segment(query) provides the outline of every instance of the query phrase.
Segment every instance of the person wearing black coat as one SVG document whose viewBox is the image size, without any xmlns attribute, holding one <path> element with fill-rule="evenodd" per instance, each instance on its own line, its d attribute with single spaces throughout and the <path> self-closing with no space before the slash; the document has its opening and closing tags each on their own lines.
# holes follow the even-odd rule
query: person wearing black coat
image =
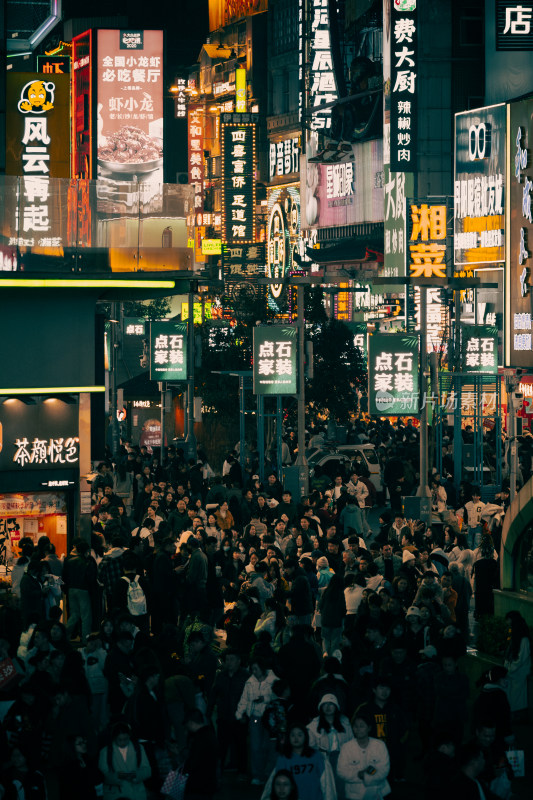
<svg viewBox="0 0 533 800">
<path fill-rule="evenodd" d="M 288 595 L 290 602 L 292 616 L 297 618 L 297 623 L 303 625 L 309 625 L 314 608 L 310 585 L 307 579 L 305 571 L 300 567 L 295 559 L 287 559 L 285 562 L 285 577 L 290 583 L 290 590 Z"/>
<path fill-rule="evenodd" d="M 339 649 L 342 636 L 344 619 L 346 614 L 346 606 L 344 590 L 344 583 L 342 578 L 336 574 L 331 577 L 329 583 L 319 601 L 319 608 L 321 615 L 321 624 L 322 646 L 324 655 L 332 654 Z"/>
<path fill-rule="evenodd" d="M 186 785 L 184 796 L 186 800 L 211 800 L 217 788 L 217 742 L 215 733 L 211 724 L 205 722 L 202 712 L 197 709 L 193 709 L 187 714 L 186 725 L 189 732 L 187 749 L 188 753 L 182 771 L 189 776 Z"/>
<path fill-rule="evenodd" d="M 36 619 L 40 620 L 44 620 L 45 616 L 44 597 L 42 577 L 43 571 L 46 565 L 37 558 L 31 558 L 26 571 L 22 578 L 20 586 L 20 608 L 23 628 L 27 629 L 31 621 Z"/>
</svg>

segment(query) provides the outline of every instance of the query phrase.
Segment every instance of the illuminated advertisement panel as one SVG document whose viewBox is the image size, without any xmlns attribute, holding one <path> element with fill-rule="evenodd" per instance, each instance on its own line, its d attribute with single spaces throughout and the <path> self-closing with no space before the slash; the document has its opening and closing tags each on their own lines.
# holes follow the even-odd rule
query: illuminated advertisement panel
<svg viewBox="0 0 533 800">
<path fill-rule="evenodd" d="M 284 395 L 297 394 L 297 347 L 298 337 L 296 328 L 279 325 L 258 326 L 253 329 L 253 394 Z"/>
<path fill-rule="evenodd" d="M 252 115 L 245 114 L 231 115 L 225 113 L 222 117 L 221 146 L 222 156 L 222 241 L 228 244 L 238 244 L 253 243 L 255 239 L 255 181 L 254 177 L 256 136 L 256 127 Z"/>
<path fill-rule="evenodd" d="M 416 7 L 416 0 L 411 0 L 407 2 L 396 2 L 392 4 L 390 28 L 390 86 L 388 90 L 390 94 L 390 167 L 393 172 L 410 172 L 416 169 L 417 137 L 418 45 L 418 17 Z"/>
<path fill-rule="evenodd" d="M 509 139 L 510 154 L 509 194 L 510 214 L 509 249 L 505 273 L 505 318 L 506 322 L 505 349 L 505 365 L 529 369 L 533 366 L 533 224 L 533 164 L 532 160 L 533 142 L 533 100 L 529 99 L 509 104 Z"/>
<path fill-rule="evenodd" d="M 115 29 L 98 31 L 97 92 L 98 103 L 97 138 L 97 177 L 114 181 L 138 181 L 153 186 L 163 184 L 163 32 L 155 30 L 128 31 Z"/>
<path fill-rule="evenodd" d="M 420 345 L 418 335 L 411 335 L 388 333 L 375 333 L 368 337 L 368 381 L 369 414 L 374 415 L 384 415 L 419 414 L 419 353 Z"/>
<path fill-rule="evenodd" d="M 66 204 L 66 190 L 64 195 L 57 191 L 57 184 L 49 179 L 59 177 L 68 178 L 70 173 L 69 153 L 65 145 L 65 132 L 68 140 L 69 122 L 70 83 L 68 75 L 55 75 L 49 78 L 40 73 L 8 73 L 6 77 L 7 88 L 6 157 L 6 174 L 23 178 L 17 186 L 19 193 L 18 201 L 9 191 L 9 178 L 5 183 L 5 194 L 2 212 L 4 225 L 3 232 L 10 246 L 38 248 L 60 247 L 64 244 L 65 232 L 61 224 L 62 211 Z"/>
<path fill-rule="evenodd" d="M 194 208 L 195 214 L 202 214 L 204 203 L 204 108 L 203 104 L 195 104 L 191 103 L 188 107 L 188 168 L 189 184 L 194 188 Z"/>
<path fill-rule="evenodd" d="M 295 268 L 294 255 L 305 249 L 301 237 L 300 194 L 298 186 L 290 186 L 269 189 L 268 194 L 267 253 L 267 273 L 268 277 L 275 280 L 279 279 L 279 283 L 267 286 L 268 306 L 276 313 L 283 313 L 287 312 L 288 295 L 286 281 Z"/>
<path fill-rule="evenodd" d="M 92 32 L 89 30 L 73 38 L 72 45 L 72 131 L 71 154 L 71 177 L 88 179 L 93 177 L 93 144 L 92 121 L 93 88 L 92 73 Z"/>
<path fill-rule="evenodd" d="M 455 114 L 455 173 L 454 196 L 454 261 L 456 266 L 501 262 L 505 257 L 505 194 L 506 106 L 503 104 Z"/>
<path fill-rule="evenodd" d="M 321 164 L 307 160 L 303 165 L 303 173 L 306 177 L 302 200 L 305 205 L 303 228 L 320 228 L 383 221 L 383 140 L 374 140 L 354 145 L 354 161 L 332 164 Z M 318 139 L 312 133 L 307 151 L 311 156 L 318 147 Z"/>
</svg>

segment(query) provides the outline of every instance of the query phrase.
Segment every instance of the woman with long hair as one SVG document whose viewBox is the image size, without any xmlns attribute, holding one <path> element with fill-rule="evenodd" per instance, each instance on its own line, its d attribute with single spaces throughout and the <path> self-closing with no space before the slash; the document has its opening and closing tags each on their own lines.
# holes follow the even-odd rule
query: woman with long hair
<svg viewBox="0 0 533 800">
<path fill-rule="evenodd" d="M 497 588 L 499 584 L 499 573 L 498 564 L 494 557 L 494 549 L 491 536 L 483 536 L 480 547 L 480 558 L 474 562 L 472 570 L 472 575 L 475 598 L 475 616 L 477 620 L 484 615 L 494 615 L 494 602 L 493 589 Z"/>
<path fill-rule="evenodd" d="M 309 800 L 336 800 L 336 791 L 333 771 L 329 762 L 323 753 L 311 747 L 309 743 L 309 733 L 305 725 L 298 723 L 293 723 L 289 728 L 285 747 L 277 758 L 275 767 L 270 776 L 265 787 L 261 800 L 269 800 L 275 775 L 281 770 L 288 770 L 294 777 L 299 795 L 302 799 Z"/>
<path fill-rule="evenodd" d="M 151 775 L 150 765 L 144 748 L 137 740 L 132 739 L 130 726 L 125 723 L 117 723 L 112 730 L 110 743 L 100 751 L 99 760 L 99 768 L 104 778 L 104 785 L 103 796 L 104 800 L 116 800 L 124 798 L 131 800 L 146 800 L 147 795 L 144 783 Z"/>
<path fill-rule="evenodd" d="M 207 515 L 207 521 L 205 527 L 205 531 L 208 536 L 214 536 L 217 540 L 217 549 L 219 549 L 222 541 L 226 534 L 221 529 L 218 524 L 215 516 L 212 512 Z"/>
<path fill-rule="evenodd" d="M 272 790 L 270 796 L 270 800 L 299 800 L 299 795 L 297 786 L 293 776 L 289 770 L 283 769 L 277 772 L 272 782 Z"/>
<path fill-rule="evenodd" d="M 512 714 L 515 719 L 521 719 L 527 717 L 528 701 L 528 680 L 531 670 L 531 659 L 529 631 L 526 621 L 518 611 L 512 610 L 507 613 L 505 618 L 509 625 L 510 638 L 508 647 L 506 651 L 504 664 L 507 670 L 507 692 Z"/>
<path fill-rule="evenodd" d="M 327 756 L 335 773 L 341 746 L 354 737 L 349 720 L 345 715 L 341 714 L 338 699 L 334 694 L 325 694 L 319 702 L 318 713 L 307 726 L 311 746 L 319 750 Z"/>
</svg>

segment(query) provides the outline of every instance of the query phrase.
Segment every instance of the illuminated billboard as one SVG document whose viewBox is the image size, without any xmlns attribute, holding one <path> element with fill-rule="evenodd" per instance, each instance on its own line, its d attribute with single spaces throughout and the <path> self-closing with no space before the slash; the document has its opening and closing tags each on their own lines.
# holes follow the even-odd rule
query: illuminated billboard
<svg viewBox="0 0 533 800">
<path fill-rule="evenodd" d="M 118 182 L 138 181 L 154 187 L 163 183 L 163 32 L 155 30 L 128 31 L 115 29 L 105 29 L 97 31 L 97 94 L 98 106 L 97 135 L 97 178 Z"/>
<path fill-rule="evenodd" d="M 533 192 L 533 165 L 531 155 L 533 148 L 533 100 L 527 99 L 510 104 L 509 158 L 510 168 L 509 201 L 510 205 L 509 229 L 509 249 L 505 273 L 505 318 L 506 322 L 505 349 L 505 365 L 529 369 L 533 364 L 533 214 L 532 206 Z"/>
<path fill-rule="evenodd" d="M 88 179 L 93 177 L 93 134 L 92 127 L 93 111 L 92 107 L 93 101 L 93 58 L 92 45 L 93 41 L 92 32 L 89 30 L 73 38 L 72 45 L 72 130 L 71 153 L 71 174 L 73 178 L 79 178 Z"/>
<path fill-rule="evenodd" d="M 242 244 L 255 242 L 255 179 L 254 174 L 256 151 L 256 128 L 254 115 L 246 114 L 222 114 L 221 146 L 222 158 L 222 241 L 228 244 Z"/>
<path fill-rule="evenodd" d="M 454 263 L 459 266 L 502 262 L 505 257 L 505 191 L 506 105 L 503 104 L 455 114 L 455 175 L 454 198 Z"/>
<path fill-rule="evenodd" d="M 419 414 L 419 353 L 420 345 L 418 335 L 412 335 L 389 333 L 375 333 L 368 338 L 368 380 L 369 414 L 374 415 L 394 416 L 405 414 Z"/>
</svg>

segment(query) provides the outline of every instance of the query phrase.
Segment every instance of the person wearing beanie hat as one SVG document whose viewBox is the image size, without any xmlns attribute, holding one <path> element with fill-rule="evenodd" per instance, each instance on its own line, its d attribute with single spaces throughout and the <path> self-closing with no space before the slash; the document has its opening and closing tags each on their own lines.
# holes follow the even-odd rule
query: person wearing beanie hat
<svg viewBox="0 0 533 800">
<path fill-rule="evenodd" d="M 335 774 L 340 748 L 344 743 L 353 739 L 353 732 L 348 718 L 341 713 L 337 697 L 331 693 L 327 693 L 321 699 L 318 706 L 318 713 L 307 726 L 310 746 L 319 750 L 327 756 Z M 339 796 L 339 785 L 337 785 L 337 795 Z"/>
<path fill-rule="evenodd" d="M 334 573 L 332 569 L 330 568 L 328 559 L 324 556 L 321 556 L 317 561 L 317 573 L 319 592 L 321 594 L 327 586 L 332 577 Z"/>
</svg>

